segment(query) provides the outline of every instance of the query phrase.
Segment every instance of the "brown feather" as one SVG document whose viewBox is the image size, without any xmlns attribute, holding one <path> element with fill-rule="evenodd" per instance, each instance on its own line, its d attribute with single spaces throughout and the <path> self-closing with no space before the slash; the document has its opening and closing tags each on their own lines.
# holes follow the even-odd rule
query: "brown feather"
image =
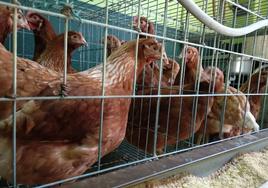
<svg viewBox="0 0 268 188">
<path fill-rule="evenodd" d="M 18 144 L 17 151 L 17 178 L 19 183 L 33 184 L 36 183 L 45 183 L 78 175 L 87 170 L 97 159 L 100 121 L 101 103 L 101 99 L 78 99 L 76 100 L 59 100 L 37 101 L 30 101 L 23 105 L 23 108 L 17 112 L 17 140 Z M 105 85 L 105 95 L 130 95 L 133 91 L 133 83 L 136 41 L 131 41 L 123 45 L 107 59 Z M 121 98 L 119 99 L 104 99 L 103 139 L 102 140 L 102 156 L 107 154 L 119 146 L 125 135 L 130 99 Z M 67 76 L 68 95 L 73 96 L 92 96 L 101 95 L 102 75 L 102 65 L 99 65 L 89 70 L 80 73 L 72 74 Z M 153 39 L 146 39 L 139 42 L 139 50 L 137 72 L 138 73 L 142 70 L 143 66 L 161 58 L 161 45 Z M 48 79 L 59 78 L 60 74 L 52 71 L 53 74 L 43 77 L 41 84 L 47 84 L 47 88 L 43 89 L 40 93 L 43 95 L 49 95 L 58 94 L 58 87 L 62 80 L 60 80 L 51 83 Z M 0 139 L 9 141 L 12 130 L 12 122 L 11 117 L 0 122 L 1 135 Z M 4 144 L 0 150 L 7 153 L 5 156 L 0 153 L 0 169 L 10 169 L 11 165 L 2 161 L 10 161 L 11 157 L 6 150 L 10 151 L 11 147 Z M 21 61 L 17 62 L 22 66 L 26 67 L 32 64 L 32 78 L 45 71 L 51 71 L 33 62 Z M 23 81 L 28 76 L 23 72 L 17 72 Z M 10 179 L 10 175 L 4 172 L 0 172 L 3 177 Z M 26 84 L 35 87 L 36 82 L 32 80 Z M 7 63 L 3 66 L 12 66 L 12 63 Z"/>
<path fill-rule="evenodd" d="M 154 35 L 155 33 L 154 29 L 154 25 L 151 21 L 150 23 L 147 18 L 142 16 L 141 18 L 140 16 L 140 26 L 138 29 L 138 25 L 139 19 L 138 21 L 138 16 L 134 16 L 133 19 L 133 27 L 135 30 L 139 30 L 140 27 L 140 31 L 146 33 L 148 33 Z M 144 35 L 140 35 L 140 38 L 150 38 L 152 37 L 147 37 Z"/>
<path fill-rule="evenodd" d="M 107 56 L 108 58 L 111 54 L 112 53 L 116 51 L 121 45 L 121 42 L 116 36 L 112 35 L 108 35 L 107 38 Z"/>
<path fill-rule="evenodd" d="M 47 44 L 51 41 L 57 36 L 51 24 L 46 18 L 39 14 L 35 12 L 28 11 L 26 17 L 30 25 L 31 29 L 34 33 L 35 42 L 35 46 L 33 60 L 36 61 L 37 61 L 46 48 Z"/>
<path fill-rule="evenodd" d="M 0 31 L 0 43 L 2 43 L 3 44 L 9 33 L 10 34 L 13 30 L 13 15 L 14 9 L 10 7 L 2 5 L 0 5 L 0 26 L 1 24 Z M 18 30 L 22 28 L 30 29 L 26 19 L 20 9 L 18 9 L 17 12 L 17 28 Z"/>
<path fill-rule="evenodd" d="M 267 81 L 268 71 L 263 71 L 260 73 L 258 72 L 254 74 L 240 87 L 240 91 L 244 93 L 248 93 L 246 92 L 253 93 L 261 93 L 265 92 L 265 88 L 267 84 Z M 251 112 L 257 120 L 259 117 L 259 112 L 260 114 L 262 103 L 261 105 L 262 97 L 263 96 L 258 95 L 254 96 L 249 96 L 250 110 Z M 259 73 L 260 75 L 260 82 L 258 82 L 259 78 Z M 250 83 L 250 89 L 248 88 L 249 86 L 249 81 Z M 259 85 L 259 90 L 258 88 Z"/>
<path fill-rule="evenodd" d="M 225 89 L 224 80 L 224 76 L 221 70 L 217 68 L 213 68 L 209 67 L 204 70 L 200 62 L 199 53 L 197 49 L 193 47 L 186 47 L 185 64 L 186 62 L 185 79 L 185 83 L 195 83 L 197 76 L 198 72 L 200 71 L 201 76 L 201 80 L 208 79 L 212 79 L 214 78 L 213 74 L 215 74 L 215 78 L 216 80 L 215 85 L 215 89 L 219 91 L 220 93 L 224 93 Z M 247 100 L 245 95 L 238 96 L 237 95 L 233 96 L 227 96 L 226 104 L 225 109 L 223 130 L 229 132 L 224 132 L 226 136 L 230 136 L 239 135 L 242 133 L 242 129 L 244 122 L 244 117 L 245 113 L 249 112 L 250 108 Z M 225 97 L 217 96 L 214 101 L 211 111 L 208 115 L 207 128 L 206 134 L 208 138 L 209 135 L 215 134 L 220 132 L 221 116 L 222 116 L 224 100 Z M 230 86 L 226 89 L 228 94 L 234 94 L 239 92 L 234 88 Z M 197 134 L 201 136 L 203 132 L 204 124 Z M 253 130 L 248 130 L 244 129 L 245 133 Z M 244 123 L 248 126 L 248 121 Z M 200 65 L 200 70 L 197 70 Z M 238 93 L 243 94 L 242 91 Z M 212 78 L 208 78 L 212 75 Z"/>
<path fill-rule="evenodd" d="M 156 150 L 162 154 L 165 144 L 170 145 L 174 145 L 180 140 L 185 140 L 191 136 L 191 126 L 193 126 L 193 122 L 195 122 L 195 129 L 192 131 L 196 132 L 200 127 L 203 121 L 206 114 L 210 112 L 213 102 L 213 97 L 199 97 L 197 107 L 197 115 L 195 120 L 191 121 L 192 118 L 194 101 L 195 101 L 194 97 L 165 97 L 160 99 L 159 115 L 158 116 L 158 134 Z M 154 131 L 155 129 L 157 105 L 157 98 L 137 98 L 132 105 L 135 105 L 134 112 L 130 111 L 130 115 L 129 121 L 127 129 L 127 138 L 129 142 L 144 150 L 148 152 L 152 152 L 153 150 Z M 171 89 L 167 88 L 167 89 L 162 88 L 159 92 L 163 95 L 178 94 L 179 90 L 179 86 L 175 86 Z M 200 90 L 206 93 L 209 92 L 209 86 L 210 82 L 205 80 L 200 83 Z M 185 90 L 190 91 L 186 93 L 194 93 L 194 84 L 189 84 L 184 87 Z M 156 95 L 158 92 L 157 87 L 156 89 L 144 90 L 144 95 L 149 94 Z M 148 140 L 148 144 L 146 149 L 145 146 L 146 140 Z M 165 139 L 167 136 L 167 143 L 165 143 Z M 179 137 L 177 141 L 177 133 Z M 135 114 L 134 116 L 130 116 L 133 114 Z M 148 137 L 146 136 L 148 131 Z M 132 107 L 129 109 L 133 109 L 133 106 Z M 149 128 L 148 130 L 147 125 Z"/>
<path fill-rule="evenodd" d="M 160 69 L 157 63 L 155 62 L 154 62 L 150 65 L 146 65 L 144 68 L 144 75 L 142 72 L 139 76 L 138 74 L 137 82 L 138 88 L 138 93 L 141 94 L 143 89 L 145 88 L 152 87 L 157 87 L 159 82 L 160 76 Z M 169 58 L 168 57 L 167 61 L 164 60 L 162 65 L 163 69 L 162 74 L 162 78 L 160 83 L 161 85 L 161 87 L 165 87 L 170 86 L 174 84 L 174 81 L 180 69 L 180 67 L 178 63 L 176 61 Z"/>
<path fill-rule="evenodd" d="M 37 60 L 38 63 L 46 67 L 61 73 L 65 72 L 64 71 L 64 34 L 59 34 L 61 35 L 56 36 L 53 40 L 48 42 L 46 46 L 46 48 Z M 73 73 L 78 72 L 73 69 L 71 64 L 72 54 L 76 49 L 84 45 L 85 44 L 85 40 L 81 33 L 69 31 L 68 34 L 68 41 L 67 62 L 67 73 Z M 72 40 L 72 36 L 74 36 L 77 35 L 77 37 L 78 42 L 73 42 Z M 78 39 L 79 37 L 82 39 Z"/>
</svg>

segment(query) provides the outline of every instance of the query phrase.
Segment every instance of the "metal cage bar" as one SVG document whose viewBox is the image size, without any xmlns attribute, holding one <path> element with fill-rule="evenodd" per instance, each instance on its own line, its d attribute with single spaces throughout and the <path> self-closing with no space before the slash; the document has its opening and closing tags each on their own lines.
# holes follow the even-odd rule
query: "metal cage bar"
<svg viewBox="0 0 268 188">
<path fill-rule="evenodd" d="M 154 1 L 150 0 L 120 1 L 74 1 L 64 0 L 67 4 L 74 3 L 73 10 L 79 12 L 80 19 L 79 31 L 97 36 L 88 36 L 92 47 L 78 51 L 78 56 L 75 60 L 80 70 L 86 70 L 102 62 L 102 79 L 101 94 L 96 96 L 17 96 L 17 57 L 22 56 L 30 58 L 31 54 L 23 47 L 22 54 L 18 53 L 18 35 L 22 34 L 24 43 L 30 33 L 18 31 L 17 24 L 18 9 L 37 12 L 49 16 L 49 21 L 57 17 L 58 31 L 64 31 L 64 60 L 63 85 L 68 85 L 67 61 L 68 43 L 68 31 L 74 28 L 73 24 L 79 21 L 75 18 L 57 12 L 62 8 L 59 1 L 52 1 L 56 4 L 52 6 L 38 0 L 28 0 L 21 5 L 0 1 L 0 4 L 14 8 L 13 26 L 13 93 L 13 97 L 0 97 L 0 102 L 12 102 L 13 139 L 12 152 L 13 186 L 17 187 L 16 170 L 16 152 L 17 148 L 16 122 L 17 102 L 31 100 L 79 100 L 83 99 L 87 100 L 100 99 L 100 123 L 98 135 L 98 155 L 96 164 L 84 174 L 35 187 L 48 187 L 75 180 L 93 176 L 120 168 L 153 160 L 175 154 L 210 145 L 234 138 L 226 138 L 221 140 L 205 143 L 205 135 L 208 127 L 208 99 L 206 105 L 203 135 L 201 145 L 195 145 L 195 133 L 196 124 L 195 120 L 198 114 L 198 103 L 201 97 L 223 97 L 224 101 L 221 110 L 219 137 L 223 138 L 223 131 L 228 97 L 243 96 L 248 100 L 253 96 L 263 97 L 265 102 L 268 94 L 268 83 L 261 92 L 258 84 L 256 93 L 250 93 L 251 83 L 248 84 L 248 91 L 244 94 L 239 92 L 230 94 L 227 91 L 232 74 L 231 67 L 235 56 L 241 57 L 241 63 L 246 57 L 251 59 L 250 73 L 246 76 L 242 71 L 242 67 L 239 68 L 237 85 L 238 91 L 242 82 L 253 75 L 253 70 L 256 66 L 260 67 L 258 82 L 260 84 L 262 69 L 268 62 L 265 52 L 265 42 L 267 38 L 267 27 L 250 35 L 238 38 L 234 37 L 226 37 L 212 31 L 203 24 L 193 18 L 191 14 L 175 1 L 161 0 Z M 192 94 L 185 93 L 181 86 L 176 94 L 161 94 L 161 83 L 163 76 L 163 50 L 159 63 L 159 78 L 157 88 L 157 94 L 152 94 L 152 86 L 149 94 L 145 94 L 143 87 L 141 96 L 136 93 L 138 74 L 137 76 L 139 40 L 141 35 L 148 37 L 153 37 L 162 42 L 162 48 L 168 50 L 168 56 L 175 60 L 180 60 L 180 86 L 184 84 L 186 72 L 186 52 L 182 51 L 182 61 L 177 54 L 181 46 L 188 45 L 199 48 L 200 57 L 198 71 L 203 66 L 221 67 L 225 74 L 225 85 L 223 94 L 213 92 L 208 94 L 200 92 L 199 82 L 201 78 L 200 71 L 196 76 L 195 87 L 196 93 Z M 137 147 L 125 142 L 121 146 L 128 148 L 120 152 L 120 148 L 112 152 L 116 159 L 106 159 L 103 155 L 102 149 L 105 103 L 106 99 L 131 99 L 134 105 L 128 112 L 134 116 L 136 106 L 140 109 L 139 118 L 143 116 L 149 116 L 147 124 L 142 126 L 147 127 L 146 138 L 141 136 L 141 118 L 137 126 L 132 119 L 132 133 L 134 125 L 139 127 L 138 140 L 145 139 L 145 151 L 139 148 L 140 142 Z M 132 95 L 107 95 L 105 89 L 106 82 L 107 46 L 107 36 L 111 33 L 125 40 L 136 39 L 133 91 Z M 229 0 L 217 1 L 217 6 L 213 7 L 209 5 L 209 0 L 196 2 L 207 14 L 215 16 L 217 20 L 223 24 L 230 24 L 234 27 L 241 25 L 239 12 L 243 11 L 246 15 L 244 24 L 247 25 L 251 22 L 265 19 L 268 16 L 263 13 L 261 6 L 268 5 L 268 3 L 260 0 L 256 2 L 257 8 L 251 6 L 253 2 L 249 0 L 247 7 L 241 5 L 236 1 Z M 169 150 L 168 137 L 170 125 L 171 98 L 180 98 L 179 120 L 176 135 L 176 143 L 173 148 Z M 186 140 L 181 141 L 179 134 L 183 116 L 182 101 L 188 97 L 193 97 L 194 101 L 191 107 L 192 114 L 191 116 L 190 137 Z M 161 114 L 160 109 L 162 98 L 168 98 L 168 116 L 165 128 L 164 152 L 161 154 L 157 153 L 158 129 L 159 118 Z M 143 15 L 155 24 L 155 34 L 149 34 L 132 29 L 133 22 L 133 16 L 138 16 L 138 21 Z M 151 103 L 152 98 L 157 100 L 153 139 L 153 153 L 147 151 L 149 143 L 150 114 L 153 107 Z M 261 56 L 257 52 L 257 36 L 263 36 Z M 246 52 L 246 43 L 250 37 L 253 41 L 252 53 Z M 149 114 L 143 114 L 144 99 L 149 99 Z M 260 124 L 263 129 L 266 104 L 264 104 L 260 117 Z M 226 6 L 233 6 L 233 12 L 226 12 Z M 242 45 L 240 52 L 236 42 L 239 38 Z M 132 157 L 126 157 L 123 152 L 127 150 Z M 141 105 L 134 104 L 137 99 L 141 99 Z M 215 83 L 216 75 L 211 72 L 211 76 Z M 143 86 L 145 81 L 145 72 L 143 72 Z M 246 116 L 244 116 L 243 128 L 245 127 Z M 97 40 L 104 36 L 104 41 Z M 230 46 L 223 46 L 224 41 Z M 175 88 L 172 83 L 170 89 Z M 140 28 L 140 20 L 137 27 Z M 215 84 L 209 88 L 215 88 Z M 85 7 L 90 5 L 89 10 Z M 181 146 L 182 141 L 185 146 Z"/>
</svg>

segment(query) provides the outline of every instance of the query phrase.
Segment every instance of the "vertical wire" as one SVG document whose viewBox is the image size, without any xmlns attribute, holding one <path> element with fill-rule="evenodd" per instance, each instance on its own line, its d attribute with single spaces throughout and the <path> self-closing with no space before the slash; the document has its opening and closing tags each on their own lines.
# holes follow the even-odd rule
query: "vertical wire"
<svg viewBox="0 0 268 188">
<path fill-rule="evenodd" d="M 153 155 L 156 156 L 157 156 L 156 151 L 157 142 L 158 124 L 159 118 L 160 106 L 161 98 L 157 98 L 156 117 L 155 123 L 154 136 L 154 148 Z M 158 95 L 160 95 L 161 89 L 162 70 L 163 68 L 163 52 L 165 48 L 165 39 L 163 39 L 162 46 L 161 54 L 160 65 L 159 77 L 158 86 Z M 165 4 L 164 19 L 163 37 L 166 37 L 167 18 L 168 6 L 168 0 L 165 0 Z"/>
<path fill-rule="evenodd" d="M 221 118 L 221 126 L 219 136 L 222 137 L 223 135 L 222 133 L 223 131 L 222 127 L 223 129 L 222 123 L 224 120 L 225 115 L 225 111 L 224 109 L 226 108 L 227 96 L 224 96 L 224 101 L 222 109 L 223 112 Z M 227 70 L 227 75 L 225 77 L 226 82 L 224 83 L 228 83 L 227 82 L 229 78 L 230 72 L 231 65 L 230 67 L 232 60 L 230 53 L 229 56 L 229 60 Z M 237 12 L 238 8 L 237 7 L 235 8 L 234 17 L 232 23 L 232 27 L 235 27 L 236 26 L 237 18 Z M 234 37 L 231 37 L 230 41 L 229 50 L 232 51 L 234 50 L 233 44 L 234 42 Z M 227 91 L 228 85 L 229 84 L 225 84 L 224 92 L 226 95 Z"/>
<path fill-rule="evenodd" d="M 133 96 L 135 96 L 136 82 L 137 76 L 137 72 L 136 74 L 137 70 L 138 56 L 139 43 L 140 33 L 139 35 L 138 33 L 136 42 L 135 55 L 135 59 L 134 74 L 133 90 Z M 140 14 L 141 4 L 141 0 L 139 0 L 138 3 L 138 26 L 136 27 L 140 28 L 140 19 L 141 15 Z"/>
<path fill-rule="evenodd" d="M 180 139 L 179 141 L 180 126 L 181 122 L 182 110 L 183 97 L 180 97 L 179 100 L 180 100 L 179 113 L 178 123 L 176 135 L 176 150 L 178 150 L 179 144 Z M 182 52 L 182 59 L 180 75 L 180 81 L 179 86 L 183 86 L 185 75 L 185 71 L 186 67 L 185 62 L 185 52 L 183 47 Z M 183 41 L 188 41 L 189 29 L 189 15 L 190 15 L 188 11 L 186 11 L 186 20 L 184 26 L 185 27 L 181 29 L 185 31 Z M 179 87 L 179 95 L 181 95 L 183 94 L 183 90 L 182 87 Z M 184 9 L 181 5 L 182 13 L 183 11 Z M 181 18 L 183 18 L 183 14 L 181 16 Z"/>
<path fill-rule="evenodd" d="M 132 139 L 133 137 L 134 125 L 135 127 L 134 122 L 135 110 L 136 102 L 136 98 L 132 98 L 132 108 L 130 113 L 131 113 L 132 120 L 131 121 L 131 125 L 130 123 L 131 129 L 130 133 L 131 137 L 130 141 L 132 144 L 133 140 Z M 131 23 L 131 29 L 133 29 L 133 16 L 132 14 Z M 131 13 L 133 13 L 134 6 L 132 3 L 131 8 Z M 131 31 L 130 36 L 131 41 L 134 37 L 132 36 L 134 35 Z M 134 91 L 137 89 L 133 87 L 133 91 Z M 136 54 L 135 55 L 135 63 L 136 61 Z M 138 26 L 139 28 L 139 24 L 140 24 L 138 21 Z M 138 157 L 138 152 L 137 155 Z M 134 52 L 136 53 L 136 51 Z"/>
<path fill-rule="evenodd" d="M 238 81 L 237 88 L 240 88 L 241 79 L 242 75 L 242 65 L 241 65 L 243 61 L 244 56 L 243 58 L 243 56 L 241 58 L 239 72 L 239 77 Z M 242 52 L 244 55 L 245 51 L 245 49 L 247 40 L 246 39 L 246 35 L 244 38 L 244 43 L 243 41 L 244 47 L 242 50 L 244 52 Z M 250 16 L 248 12 L 247 11 L 247 16 L 246 25 L 248 25 L 249 16 Z M 255 32 L 254 35 L 254 40 L 256 43 L 255 39 L 256 41 L 257 32 Z M 250 9 L 251 1 L 250 2 L 249 0 L 247 9 Z M 258 12 L 259 14 L 260 8 L 260 0 L 259 1 L 259 6 L 258 10 L 259 8 Z M 251 78 L 252 69 L 252 65 L 251 66 L 251 71 L 250 76 Z M 252 59 L 251 65 L 252 64 L 254 63 L 255 64 Z M 238 50 L 238 44 L 237 46 L 237 52 Z M 251 53 L 254 54 L 254 52 Z M 258 21 L 258 16 L 257 19 Z"/>
<path fill-rule="evenodd" d="M 128 21 L 127 16 L 127 1 L 124 1 L 125 5 L 124 3 L 124 20 L 125 22 L 124 26 L 126 26 Z M 123 40 L 125 40 L 126 42 L 127 38 L 126 40 L 127 36 L 126 38 L 126 32 L 124 32 L 123 35 Z"/>
<path fill-rule="evenodd" d="M 176 18 L 175 30 L 175 34 L 174 38 L 177 39 L 178 37 L 178 23 L 179 9 L 179 4 L 178 3 L 176 7 L 177 12 L 176 10 L 176 16 L 177 20 Z M 173 58 L 174 60 L 176 56 L 177 42 L 174 42 L 173 51 Z"/>
<path fill-rule="evenodd" d="M 252 67 L 253 62 L 253 58 L 251 58 L 251 64 L 249 78 L 248 88 L 246 98 L 246 102 L 244 107 L 244 111 L 246 111 L 248 100 L 249 102 L 249 98 L 251 83 L 252 71 L 253 65 Z M 255 31 L 254 33 L 254 37 L 253 46 L 252 55 L 254 56 L 256 48 L 256 44 L 257 40 L 256 39 L 258 31 Z M 242 128 L 242 133 L 243 135 L 245 125 L 246 113 L 244 113 Z M 246 24 L 248 24 L 249 17 L 249 13 L 247 13 L 247 17 Z M 242 49 L 242 54 L 246 53 L 245 52 L 245 45 L 244 46 Z M 249 9 L 251 4 L 251 0 L 249 0 L 248 5 L 248 9 Z M 246 37 L 245 35 L 243 44 L 247 44 L 246 43 Z M 241 60 L 244 58 L 242 55 Z"/>
<path fill-rule="evenodd" d="M 146 99 L 149 100 L 148 113 L 148 117 L 146 129 L 147 130 L 146 133 L 146 138 L 145 147 L 146 153 L 144 154 L 147 154 L 148 145 L 149 141 L 148 142 L 149 138 L 150 124 L 151 114 L 152 104 L 152 100 L 155 100 L 151 98 L 148 98 L 150 99 Z M 157 23 L 158 19 L 157 14 L 158 12 L 159 0 L 157 0 L 156 3 L 155 21 L 155 33 L 157 36 L 157 30 L 158 26 Z M 153 68 L 154 70 L 155 65 L 153 63 L 153 67 L 151 71 L 152 76 L 151 79 L 151 84 L 153 81 L 153 77 L 155 76 L 154 73 Z M 150 88 L 150 95 L 154 94 L 153 93 L 153 90 L 155 86 L 151 87 Z M 148 1 L 148 7 L 149 5 L 149 0 Z"/>
<path fill-rule="evenodd" d="M 206 107 L 205 112 L 206 110 L 205 119 L 202 121 L 205 122 L 201 124 L 204 124 L 204 127 L 202 139 L 203 139 L 202 144 L 204 144 L 205 140 L 205 136 L 207 128 L 208 107 L 209 103 L 209 98 L 207 97 Z M 205 45 L 205 41 L 206 27 L 204 23 L 202 29 L 201 33 L 202 35 L 200 41 L 201 44 Z M 201 48 L 200 59 L 200 63 L 202 67 L 203 58 L 204 54 L 204 48 Z M 205 1 L 207 2 L 203 3 L 203 7 L 204 7 L 206 13 L 207 13 L 208 5 L 208 0 Z M 209 85 L 209 90 L 211 89 L 211 85 Z M 194 142 L 194 138 L 193 137 L 192 142 Z M 211 73 L 212 75 L 212 72 Z"/>
<path fill-rule="evenodd" d="M 18 10 L 15 6 L 14 8 L 13 25 L 13 95 L 14 99 L 13 104 L 13 111 L 12 116 L 13 130 L 12 135 L 13 133 L 13 144 L 12 146 L 13 154 L 12 158 L 13 164 L 12 163 L 13 169 L 13 186 L 16 187 L 17 187 L 16 172 L 16 132 L 16 111 L 17 103 L 16 99 L 17 91 L 17 24 Z"/>
<path fill-rule="evenodd" d="M 165 149 L 164 150 L 165 154 L 167 152 L 167 148 L 168 144 L 167 145 L 168 140 L 169 128 L 169 124 L 171 104 L 172 96 L 169 97 L 167 116 L 166 131 L 164 146 Z M 174 42 L 173 49 L 173 59 L 175 59 L 176 53 L 176 44 L 178 43 Z M 175 36 L 173 37 L 177 38 L 178 31 L 177 33 L 178 20 L 177 22 L 176 20 L 175 29 Z M 172 83 L 170 89 L 170 94 L 169 94 L 170 96 L 173 89 L 174 83 Z M 176 18 L 178 18 L 178 7 L 179 7 L 177 3 L 176 10 L 177 8 Z M 171 77 L 173 77 L 173 72 L 174 66 L 172 66 L 172 73 Z"/>
<path fill-rule="evenodd" d="M 102 96 L 105 96 L 105 88 L 106 70 L 106 66 L 107 60 L 106 56 L 107 52 L 107 45 L 108 25 L 109 6 L 109 0 L 106 0 L 106 11 L 105 22 L 106 26 L 105 29 L 104 46 L 103 62 L 103 66 L 102 83 Z M 103 128 L 104 110 L 104 102 L 105 102 L 103 98 L 101 100 L 101 106 L 100 123 L 99 134 L 98 151 L 98 170 L 102 169 L 101 168 L 101 164 L 102 146 Z"/>
<path fill-rule="evenodd" d="M 222 105 L 221 111 L 222 111 L 220 119 L 220 129 L 219 136 L 222 140 L 223 136 L 223 130 L 225 118 L 226 107 L 227 105 L 227 100 L 228 96 L 225 95 L 224 98 L 223 107 Z M 228 82 L 230 74 L 230 61 L 228 64 L 227 76 L 226 74 L 225 81 L 224 94 L 227 94 L 228 89 L 229 85 Z M 223 21 L 224 10 L 225 4 L 225 0 L 224 1 L 219 3 L 219 8 L 220 20 L 221 24 Z M 218 64 L 218 59 L 219 53 L 220 52 L 216 51 L 216 59 L 215 64 L 216 68 Z M 220 44 L 221 37 L 219 35 L 218 41 L 217 48 L 219 48 Z M 220 7 L 221 7 L 223 8 L 220 9 Z"/>
<path fill-rule="evenodd" d="M 227 98 L 228 97 L 224 96 L 224 101 L 223 110 L 222 108 L 223 113 L 221 114 L 220 123 L 220 130 L 219 135 L 221 139 L 223 136 L 222 132 L 223 130 L 224 120 L 225 114 L 225 110 L 227 99 Z M 224 12 L 225 1 L 221 1 L 218 5 L 218 13 L 221 24 L 223 22 L 223 18 Z M 218 67 L 219 52 L 214 50 L 213 53 L 213 57 L 212 66 Z M 220 44 L 221 36 L 216 33 L 215 36 L 214 41 L 215 39 L 213 46 L 219 48 L 220 46 Z M 224 93 L 226 94 L 227 92 L 227 88 L 228 88 L 227 84 L 225 84 Z M 213 89 L 215 86 L 215 74 L 214 72 L 213 77 L 214 82 L 213 85 Z M 227 76 L 225 79 L 228 80 Z"/>
<path fill-rule="evenodd" d="M 262 113 L 261 118 L 262 116 L 261 121 L 261 130 L 263 127 L 264 120 L 266 108 L 267 99 L 267 95 L 264 95 L 264 100 L 263 98 L 264 104 L 264 105 L 262 109 Z M 264 89 L 265 94 L 268 93 L 268 78 L 267 76 L 266 80 L 265 91 Z M 267 119 L 267 116 L 266 117 Z"/>
<path fill-rule="evenodd" d="M 258 92 L 259 94 L 260 85 L 261 71 L 262 63 L 260 63 L 260 69 L 258 77 L 257 94 Z M 262 52 L 261 57 L 265 56 L 264 55 L 264 47 L 265 43 L 266 35 L 265 36 L 267 29 L 267 27 L 265 27 L 264 35 L 264 39 L 262 45 Z M 258 14 L 260 14 L 260 12 L 261 0 L 259 0 L 258 4 L 259 2 L 258 9 Z M 258 22 L 258 18 L 257 16 L 257 20 Z"/>
<path fill-rule="evenodd" d="M 68 34 L 69 22 L 69 18 L 66 17 L 64 21 L 64 28 L 65 26 L 64 34 L 64 65 L 63 80 L 63 84 L 66 85 L 67 79 L 67 66 L 68 56 L 67 58 L 68 50 Z M 66 3 L 69 3 L 69 0 L 66 0 Z"/>
<path fill-rule="evenodd" d="M 150 122 L 150 113 L 151 103 L 149 103 L 149 110 L 147 116 L 148 114 L 148 117 L 146 133 L 145 150 L 144 155 L 146 158 L 147 154 L 148 140 L 150 128 L 149 126 Z M 141 98 L 140 101 L 141 101 L 140 110 L 140 114 L 139 116 L 140 120 L 138 125 L 139 127 L 138 144 L 138 148 L 140 143 L 141 129 L 141 124 L 142 116 L 146 116 L 147 115 L 142 113 L 143 109 L 143 98 Z M 144 95 L 144 90 L 145 74 L 145 66 L 142 73 L 142 95 Z M 149 24 L 149 11 L 147 11 L 147 16 L 146 14 L 147 21 L 147 24 Z M 151 73 L 152 77 L 151 78 L 151 84 L 153 81 L 153 70 L 152 68 Z M 149 0 L 147 0 L 147 10 L 149 9 Z M 148 26 L 146 29 L 146 33 L 148 33 Z M 147 100 L 149 99 L 144 99 Z"/>
<path fill-rule="evenodd" d="M 191 141 L 190 143 L 192 147 L 194 145 L 195 131 L 196 124 L 197 108 L 199 97 L 199 91 L 200 81 L 202 73 L 200 70 L 201 70 L 203 58 L 203 48 L 200 48 L 200 56 L 197 69 L 198 69 L 198 74 L 196 76 L 195 82 L 195 86 L 197 94 L 196 98 L 195 96 L 194 99 L 194 103 L 191 110 L 195 112 L 192 114 L 191 125 Z M 201 39 L 200 39 L 202 43 L 204 43 L 205 37 L 205 26 L 203 23 L 202 32 L 201 30 L 202 35 Z M 207 2 L 206 5 L 205 11 L 207 11 Z M 204 8 L 204 3 L 203 6 Z"/>
<path fill-rule="evenodd" d="M 136 93 L 136 88 L 137 72 L 138 56 L 139 42 L 140 34 L 138 34 L 136 39 L 135 54 L 135 58 L 134 71 L 133 88 L 132 96 L 135 96 L 136 95 L 135 91 Z M 138 0 L 138 26 L 136 27 L 140 28 L 140 14 L 141 4 L 141 0 Z M 135 100 L 132 101 L 134 102 L 133 108 L 134 110 L 133 109 L 133 114 L 135 114 Z M 138 141 L 139 143 L 140 135 L 140 131 L 138 137 Z M 132 132 L 133 130 L 133 126 L 135 126 L 133 122 L 132 127 Z M 133 119 L 134 122 L 134 117 Z M 133 131 L 131 134 L 132 135 Z M 131 116 L 133 117 L 135 116 Z"/>
<path fill-rule="evenodd" d="M 139 149 L 139 147 L 141 136 L 141 130 L 143 115 L 143 107 L 144 99 L 142 98 L 139 100 L 141 101 L 140 106 L 140 111 L 139 109 L 140 114 L 139 115 L 138 132 L 139 132 L 138 135 L 138 141 L 137 145 Z M 143 71 L 142 76 L 143 74 L 142 81 L 142 95 L 144 95 L 144 91 L 145 75 L 146 75 L 145 72 L 145 67 L 144 67 Z M 146 137 L 145 149 L 145 157 L 147 153 L 147 151 L 148 137 Z M 154 74 L 153 73 L 153 69 L 151 69 L 151 76 L 152 74 L 151 80 L 151 84 L 153 79 Z M 148 11 L 146 16 L 147 20 L 147 24 L 149 24 L 149 22 Z M 146 2 L 148 2 L 147 7 L 148 10 L 149 6 L 149 0 Z M 145 32 L 148 33 L 148 27 L 147 27 Z M 149 128 L 148 127 L 146 136 L 149 132 Z M 150 117 L 148 113 L 148 122 Z M 144 114 L 145 116 L 147 115 L 145 114 Z M 141 76 L 141 75 L 137 75 L 140 76 Z M 145 100 L 147 100 L 146 98 Z"/>
<path fill-rule="evenodd" d="M 82 69 L 84 63 L 83 58 L 83 54 L 85 54 L 81 52 L 85 51 L 84 46 L 83 48 L 79 50 L 79 58 L 77 59 L 79 67 L 79 72 L 83 70 Z M 84 32 L 84 28 L 81 22 L 80 25 L 81 24 L 79 29 L 81 32 L 82 33 L 86 33 Z M 86 40 L 88 41 L 87 37 Z"/>
<path fill-rule="evenodd" d="M 264 95 L 263 102 L 262 110 L 260 128 L 263 129 L 264 120 L 265 116 L 264 115 L 266 110 L 267 96 L 268 95 Z M 267 27 L 265 27 L 264 37 L 262 51 L 262 57 L 264 57 L 265 53 L 265 42 L 267 38 L 267 34 L 266 36 L 267 31 Z M 264 93 L 267 93 L 268 83 L 268 77 L 267 79 L 265 88 Z M 260 72 L 261 72 L 262 68 L 262 61 L 260 64 L 260 70 L 259 68 Z M 258 83 L 260 83 L 260 75 L 261 73 L 259 74 Z M 267 10 L 266 16 L 268 16 L 268 12 Z"/>
</svg>

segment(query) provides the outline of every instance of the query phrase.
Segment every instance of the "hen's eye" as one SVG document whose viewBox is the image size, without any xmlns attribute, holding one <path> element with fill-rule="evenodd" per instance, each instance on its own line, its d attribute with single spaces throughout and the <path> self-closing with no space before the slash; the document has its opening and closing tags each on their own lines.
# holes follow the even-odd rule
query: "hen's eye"
<svg viewBox="0 0 268 188">
<path fill-rule="evenodd" d="M 72 37 L 75 39 L 78 37 L 75 35 Z"/>
<path fill-rule="evenodd" d="M 21 19 L 23 17 L 20 15 L 18 15 L 18 19 Z"/>
</svg>

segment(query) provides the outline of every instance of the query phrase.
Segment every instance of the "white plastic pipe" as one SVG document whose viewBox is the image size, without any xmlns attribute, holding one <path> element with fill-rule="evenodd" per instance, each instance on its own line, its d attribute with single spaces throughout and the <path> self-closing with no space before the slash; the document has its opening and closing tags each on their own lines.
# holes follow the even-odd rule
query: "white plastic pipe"
<svg viewBox="0 0 268 188">
<path fill-rule="evenodd" d="M 250 33 L 259 29 L 263 27 L 268 26 L 268 19 L 260 21 L 257 22 L 248 26 L 240 28 L 231 28 L 223 25 L 216 21 L 212 18 L 209 16 L 194 3 L 193 0 L 178 0 L 178 2 L 194 16 L 208 27 L 213 30 L 223 35 L 234 37 L 238 36 L 242 36 Z"/>
</svg>

